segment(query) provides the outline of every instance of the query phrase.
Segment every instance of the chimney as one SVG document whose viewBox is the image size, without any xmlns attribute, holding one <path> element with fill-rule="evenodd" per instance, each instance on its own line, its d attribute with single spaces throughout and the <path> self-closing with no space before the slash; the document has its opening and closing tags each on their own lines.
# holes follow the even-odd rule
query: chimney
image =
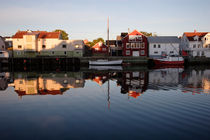
<svg viewBox="0 0 210 140">
<path fill-rule="evenodd" d="M 130 28 L 128 28 L 128 35 L 130 32 Z"/>
<path fill-rule="evenodd" d="M 197 32 L 195 28 L 194 33 L 196 33 Z"/>
</svg>

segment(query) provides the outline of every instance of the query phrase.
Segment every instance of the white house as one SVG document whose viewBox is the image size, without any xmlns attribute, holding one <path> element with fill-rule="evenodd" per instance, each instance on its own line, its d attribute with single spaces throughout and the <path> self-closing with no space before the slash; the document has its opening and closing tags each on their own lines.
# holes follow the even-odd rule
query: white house
<svg viewBox="0 0 210 140">
<path fill-rule="evenodd" d="M 27 30 L 29 31 L 18 31 L 12 38 L 14 57 L 27 57 L 46 56 L 60 56 L 75 57 L 79 57 L 83 56 L 84 50 L 84 44 L 83 40 L 63 40 L 60 32 L 55 32 L 37 31 L 33 31 Z"/>
<path fill-rule="evenodd" d="M 180 43 L 180 39 L 178 37 L 174 36 L 155 36 L 153 37 L 148 37 L 147 40 L 148 38 L 149 48 L 149 57 L 154 58 L 159 58 L 164 55 L 179 55 L 180 48 L 179 50 Z"/>
<path fill-rule="evenodd" d="M 195 32 L 185 32 L 182 37 L 181 40 L 181 49 L 187 52 L 189 56 L 194 57 L 210 57 L 210 33 L 206 32 L 199 32 L 193 31 Z"/>
</svg>

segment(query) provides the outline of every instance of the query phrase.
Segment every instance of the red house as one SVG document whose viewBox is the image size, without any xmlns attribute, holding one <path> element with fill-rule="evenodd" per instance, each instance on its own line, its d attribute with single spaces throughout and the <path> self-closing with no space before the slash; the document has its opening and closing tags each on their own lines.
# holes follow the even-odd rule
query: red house
<svg viewBox="0 0 210 140">
<path fill-rule="evenodd" d="M 95 55 L 108 55 L 108 47 L 107 46 L 102 43 L 104 42 L 99 42 L 93 46 L 92 49 L 92 54 Z"/>
<path fill-rule="evenodd" d="M 122 40 L 123 46 L 123 56 L 137 56 L 135 57 L 142 56 L 148 56 L 148 45 L 146 36 L 143 35 L 143 34 L 136 30 L 134 30 L 134 31 L 125 36 Z"/>
</svg>

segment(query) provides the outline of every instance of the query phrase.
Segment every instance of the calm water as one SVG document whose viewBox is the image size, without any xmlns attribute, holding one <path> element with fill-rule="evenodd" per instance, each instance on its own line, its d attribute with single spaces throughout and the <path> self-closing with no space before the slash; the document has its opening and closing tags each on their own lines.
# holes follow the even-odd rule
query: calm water
<svg viewBox="0 0 210 140">
<path fill-rule="evenodd" d="M 62 72 L 4 72 L 0 73 L 0 140 L 11 139 L 76 139 L 96 139 L 100 140 L 105 139 L 168 139 L 210 139 L 210 69 L 204 69 L 198 68 L 190 69 L 175 68 L 171 69 L 140 70 L 117 72 L 113 71 L 94 71 Z"/>
</svg>

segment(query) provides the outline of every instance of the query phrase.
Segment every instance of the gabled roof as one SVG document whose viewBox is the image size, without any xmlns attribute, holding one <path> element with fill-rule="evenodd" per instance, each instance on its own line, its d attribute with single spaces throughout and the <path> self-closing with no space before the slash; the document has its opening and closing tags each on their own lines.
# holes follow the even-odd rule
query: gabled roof
<svg viewBox="0 0 210 140">
<path fill-rule="evenodd" d="M 48 38 L 52 38 L 50 39 L 54 38 L 59 39 L 60 37 L 60 32 L 53 32 L 39 31 L 20 31 L 16 32 L 16 34 L 11 38 L 18 38 L 16 39 L 20 38 L 19 39 L 23 38 L 24 35 L 38 35 L 38 38 L 44 39 Z"/>
<path fill-rule="evenodd" d="M 178 37 L 174 36 L 153 36 L 151 37 L 147 37 L 149 43 L 180 43 L 180 39 Z"/>
<path fill-rule="evenodd" d="M 96 43 L 92 48 L 103 48 L 108 46 L 104 45 L 104 43 L 100 41 L 101 42 Z"/>
<path fill-rule="evenodd" d="M 131 35 L 144 35 L 137 30 L 135 30 L 132 32 L 128 34 Z"/>
<path fill-rule="evenodd" d="M 184 32 L 184 34 L 188 39 L 190 41 L 194 41 L 194 37 L 197 36 L 199 37 L 199 40 L 201 40 L 201 38 L 205 36 L 208 32 Z"/>
</svg>

